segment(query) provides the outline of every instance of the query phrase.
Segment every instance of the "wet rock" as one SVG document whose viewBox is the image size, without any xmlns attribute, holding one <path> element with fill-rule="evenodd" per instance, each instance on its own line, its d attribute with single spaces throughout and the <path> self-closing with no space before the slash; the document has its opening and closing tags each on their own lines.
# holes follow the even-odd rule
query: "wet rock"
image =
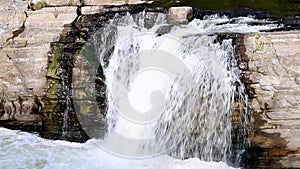
<svg viewBox="0 0 300 169">
<path fill-rule="evenodd" d="M 52 65 L 52 75 L 55 77 L 58 64 L 57 60 L 51 60 L 49 54 L 52 49 L 50 44 L 54 41 L 59 41 L 64 30 L 68 30 L 72 23 L 77 17 L 77 7 L 64 6 L 66 1 L 47 1 L 48 5 L 38 10 L 34 11 L 27 9 L 27 5 L 25 1 L 12 0 L 1 3 L 0 11 L 1 17 L 0 24 L 4 24 L 0 29 L 0 46 L 0 82 L 1 96 L 5 96 L 5 102 L 0 101 L 0 124 L 5 127 L 33 132 L 39 132 L 50 133 L 50 131 L 58 131 L 62 128 L 57 121 L 59 120 L 53 112 L 58 101 L 54 99 L 50 99 L 46 95 L 54 95 L 58 92 L 57 79 L 47 76 L 47 70 L 50 66 L 50 60 L 55 62 Z M 62 5 L 62 7 L 45 7 L 52 5 Z"/>
<path fill-rule="evenodd" d="M 192 19 L 193 19 L 193 11 L 192 7 L 171 7 L 168 12 L 168 18 L 171 23 L 185 23 Z"/>
<path fill-rule="evenodd" d="M 13 102 L 6 101 L 4 105 L 4 113 L 0 118 L 0 120 L 9 120 L 13 118 L 14 113 L 15 109 L 12 103 Z"/>
<path fill-rule="evenodd" d="M 38 121 L 40 122 L 42 121 L 41 112 L 41 106 L 40 102 L 32 101 L 26 100 L 28 101 L 23 101 L 19 99 L 18 100 L 10 101 L 6 101 L 4 104 L 4 114 L 0 117 L 0 121 L 13 121 L 32 122 Z"/>
</svg>

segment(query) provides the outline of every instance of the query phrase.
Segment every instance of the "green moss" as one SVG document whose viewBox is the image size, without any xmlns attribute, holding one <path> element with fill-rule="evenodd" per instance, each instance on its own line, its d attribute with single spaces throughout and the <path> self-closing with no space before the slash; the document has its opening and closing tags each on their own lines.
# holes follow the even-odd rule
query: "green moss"
<svg viewBox="0 0 300 169">
<path fill-rule="evenodd" d="M 51 131 L 58 131 L 61 127 L 60 128 L 60 123 L 58 122 L 58 118 L 56 114 L 54 112 L 50 112 L 48 117 L 47 126 L 48 130 Z"/>
<path fill-rule="evenodd" d="M 68 5 L 71 6 L 77 6 L 77 3 L 73 0 L 72 0 L 68 2 Z"/>
<path fill-rule="evenodd" d="M 100 63 L 99 62 L 99 61 L 96 56 L 96 51 L 93 45 L 89 45 L 91 46 L 85 46 L 81 51 L 82 56 L 84 57 L 91 68 L 93 68 L 93 70 L 96 70 L 98 67 Z"/>
<path fill-rule="evenodd" d="M 54 99 L 58 98 L 57 97 L 57 95 L 59 84 L 59 82 L 58 81 L 54 81 L 56 82 L 51 85 L 51 86 L 48 90 L 48 97 Z"/>
<path fill-rule="evenodd" d="M 57 129 L 56 125 L 57 127 L 58 125 L 57 118 L 55 113 L 54 112 L 50 112 L 49 114 L 48 123 L 48 127 L 49 131 L 56 131 Z"/>
<path fill-rule="evenodd" d="M 260 38 L 260 34 L 257 32 L 257 34 L 256 32 L 254 36 L 255 40 L 258 40 Z"/>
<path fill-rule="evenodd" d="M 48 83 L 49 88 L 48 89 L 48 97 L 51 98 L 56 99 L 57 97 L 57 90 L 58 92 L 59 83 L 58 79 L 59 79 L 57 75 L 59 60 L 58 60 L 60 57 L 62 51 L 59 45 L 57 44 L 55 44 L 52 48 L 52 57 L 49 59 L 50 61 L 48 65 L 47 72 L 47 77 L 49 78 Z"/>
<path fill-rule="evenodd" d="M 264 45 L 265 43 L 259 38 L 261 37 L 259 33 L 255 33 L 254 38 L 255 45 L 252 47 L 252 51 L 255 52 L 263 50 Z"/>
<path fill-rule="evenodd" d="M 82 37 L 80 37 L 80 42 L 84 43 L 85 42 L 86 42 L 84 38 Z M 80 52 L 81 51 L 77 51 L 75 52 L 79 54 Z"/>
<path fill-rule="evenodd" d="M 259 41 L 255 43 L 257 44 L 256 45 L 252 47 L 252 51 L 254 52 L 261 51 L 262 50 L 264 46 L 264 42 L 263 41 Z"/>
<path fill-rule="evenodd" d="M 58 63 L 58 59 L 61 53 L 61 48 L 60 50 L 59 46 L 54 46 L 53 49 L 53 54 L 51 60 L 50 58 L 50 63 L 49 63 L 47 71 L 47 75 L 48 77 L 57 78 L 57 71 Z"/>
<path fill-rule="evenodd" d="M 86 15 L 84 15 L 80 18 L 80 22 L 81 24 L 85 22 L 86 18 Z"/>
<path fill-rule="evenodd" d="M 59 124 L 57 115 L 55 114 L 58 103 L 58 100 L 49 98 L 50 97 L 42 97 L 41 100 L 44 104 L 45 105 L 42 110 L 45 115 L 46 113 L 48 118 L 47 118 L 44 125 L 46 126 L 48 131 L 55 131 L 59 130 Z"/>
<path fill-rule="evenodd" d="M 129 2 L 129 0 L 125 0 L 125 4 L 128 4 Z"/>
<path fill-rule="evenodd" d="M 193 14 L 189 14 L 187 17 L 187 20 L 190 21 L 193 19 Z"/>
<path fill-rule="evenodd" d="M 80 0 L 80 6 L 83 6 L 84 4 L 84 0 Z"/>
<path fill-rule="evenodd" d="M 44 0 L 40 0 L 42 1 L 39 1 L 32 5 L 31 8 L 33 10 L 39 10 L 47 6 L 47 2 Z"/>
<path fill-rule="evenodd" d="M 257 55 L 253 55 L 253 56 L 252 60 L 255 61 L 259 60 L 261 58 Z"/>
</svg>

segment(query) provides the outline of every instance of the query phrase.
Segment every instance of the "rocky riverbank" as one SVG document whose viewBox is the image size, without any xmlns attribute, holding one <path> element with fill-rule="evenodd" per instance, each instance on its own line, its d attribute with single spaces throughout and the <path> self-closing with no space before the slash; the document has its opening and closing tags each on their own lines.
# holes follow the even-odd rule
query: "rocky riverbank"
<svg viewBox="0 0 300 169">
<path fill-rule="evenodd" d="M 13 0 L 2 2 L 0 9 L 0 65 L 0 125 L 12 129 L 18 129 L 33 132 L 38 132 L 43 138 L 60 139 L 79 142 L 85 142 L 90 136 L 101 137 L 101 133 L 106 131 L 104 119 L 106 113 L 104 76 L 101 72 L 101 67 L 90 66 L 100 61 L 94 60 L 91 53 L 83 53 L 82 48 L 92 34 L 117 13 L 125 14 L 127 12 L 136 13 L 145 10 L 151 12 L 167 12 L 167 9 L 151 6 L 147 1 L 131 0 L 126 1 L 116 0 L 62 0 L 58 1 L 50 0 L 35 0 L 29 1 Z M 268 33 L 250 34 L 236 37 L 240 54 L 240 68 L 243 72 L 242 78 L 247 88 L 249 96 L 249 109 L 251 113 L 252 130 L 250 135 L 251 145 L 244 157 L 246 168 L 257 167 L 263 168 L 276 167 L 296 168 L 300 167 L 299 98 L 299 68 L 298 64 L 300 52 L 297 47 L 300 42 L 300 32 L 274 32 Z M 97 128 L 88 136 L 82 128 L 78 118 L 83 122 Z M 201 18 L 206 14 L 212 14 L 212 11 L 202 11 L 195 8 L 194 17 Z M 97 87 L 98 91 L 91 91 L 87 84 Z M 222 14 L 237 14 L 237 12 L 226 11 Z M 186 15 L 184 22 L 191 19 L 191 15 Z M 252 12 L 258 14 L 262 14 L 253 10 Z M 92 94 L 97 93 L 96 97 Z"/>
<path fill-rule="evenodd" d="M 106 20 L 113 17 L 118 12 L 139 12 L 145 9 L 145 5 L 133 6 L 137 4 L 146 3 L 142 1 L 79 1 L 61 1 L 43 0 L 41 1 L 7 1 L 1 5 L 0 12 L 2 15 L 0 25 L 1 23 L 0 55 L 2 69 L 0 75 L 1 79 L 0 88 L 1 93 L 0 116 L 1 126 L 39 133 L 44 137 L 56 139 L 63 139 L 82 142 L 86 141 L 88 138 L 81 128 L 75 113 L 70 98 L 72 93 L 70 93 L 73 71 L 82 70 L 80 59 L 79 51 L 90 35 L 102 26 Z M 76 94 L 80 94 L 80 86 L 78 80 L 73 89 L 78 89 Z M 81 101 L 76 102 L 83 105 L 84 103 L 88 110 L 88 100 Z M 79 79 L 83 81 L 86 79 Z"/>
<path fill-rule="evenodd" d="M 298 168 L 300 165 L 300 118 L 299 78 L 300 70 L 299 63 L 300 49 L 296 46 L 300 46 L 300 31 L 294 32 L 285 32 L 259 33 L 247 35 L 243 37 L 242 47 L 244 51 L 244 62 L 241 62 L 240 66 L 244 71 L 243 77 L 247 88 L 249 92 L 249 106 L 251 113 L 252 130 L 250 136 L 252 145 L 249 150 L 250 154 L 250 164 L 254 161 L 262 168 Z"/>
</svg>

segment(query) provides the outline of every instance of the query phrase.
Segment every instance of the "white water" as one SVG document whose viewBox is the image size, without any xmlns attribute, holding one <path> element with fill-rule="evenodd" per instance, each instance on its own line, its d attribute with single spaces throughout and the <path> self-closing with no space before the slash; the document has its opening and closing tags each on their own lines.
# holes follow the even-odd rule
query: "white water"
<svg viewBox="0 0 300 169">
<path fill-rule="evenodd" d="M 277 26 L 270 24 L 249 27 L 248 22 L 265 22 L 243 17 L 231 19 L 214 16 L 208 17 L 204 20 L 194 20 L 187 25 L 170 26 L 166 23 L 165 14 L 155 16 L 155 26 L 144 26 L 144 12 L 139 16 L 134 18 L 128 15 L 114 20 L 94 37 L 93 43 L 97 46 L 102 65 L 106 64 L 104 57 L 114 45 L 113 51 L 108 65 L 105 69 L 109 106 L 107 117 L 109 130 L 104 140 L 91 140 L 83 144 L 60 141 L 53 141 L 40 138 L 32 134 L 0 128 L 0 168 L 55 168 L 59 169 L 72 168 L 81 168 L 130 169 L 141 168 L 145 169 L 208 168 L 231 168 L 224 163 L 230 155 L 231 143 L 231 112 L 232 104 L 236 96 L 235 82 L 239 83 L 237 70 L 234 66 L 232 40 L 224 40 L 221 44 L 213 42 L 217 36 L 208 36 L 216 33 L 229 32 L 245 33 L 271 29 Z M 223 162 L 214 162 L 210 160 L 225 161 Z M 199 158 L 210 162 L 201 161 Z M 187 160 L 180 160 L 187 157 Z M 241 92 L 240 97 L 244 97 Z"/>
<path fill-rule="evenodd" d="M 0 169 L 14 169 L 21 168 L 32 169 L 36 168 L 38 169 L 42 168 L 47 169 L 68 169 L 66 168 L 75 169 L 179 169 L 183 168 L 196 169 L 201 169 L 214 168 L 219 169 L 230 168 L 225 163 L 219 162 L 203 162 L 196 158 L 192 158 L 184 161 L 175 159 L 168 156 L 162 156 L 154 158 L 141 160 L 135 160 L 118 157 L 104 151 L 99 146 L 96 140 L 91 140 L 84 144 L 67 142 L 65 141 L 55 141 L 43 139 L 29 133 L 14 131 L 2 128 L 0 128 L 0 149 L 1 147 L 0 156 Z"/>
<path fill-rule="evenodd" d="M 100 59 L 103 63 L 113 45 L 108 66 L 104 70 L 106 78 L 109 105 L 107 115 L 109 131 L 102 146 L 107 150 L 122 156 L 137 158 L 153 156 L 160 154 L 167 154 L 180 159 L 195 157 L 209 161 L 216 160 L 225 162 L 230 158 L 232 137 L 231 111 L 235 101 L 245 102 L 246 98 L 239 77 L 239 71 L 236 67 L 232 39 L 224 40 L 220 43 L 215 42 L 217 38 L 216 33 L 232 32 L 237 33 L 255 32 L 274 28 L 278 26 L 266 21 L 259 21 L 252 18 L 243 17 L 231 19 L 224 17 L 211 16 L 203 20 L 194 20 L 186 25 L 168 25 L 165 14 L 154 15 L 142 13 L 135 16 L 118 17 L 95 36 L 93 43 L 98 45 Z M 154 24 L 148 26 L 145 20 L 152 17 Z M 265 25 L 249 26 L 248 23 L 265 23 Z M 248 125 L 246 120 L 240 126 Z M 112 43 L 106 39 L 114 39 Z M 241 86 L 238 90 L 236 84 Z"/>
</svg>

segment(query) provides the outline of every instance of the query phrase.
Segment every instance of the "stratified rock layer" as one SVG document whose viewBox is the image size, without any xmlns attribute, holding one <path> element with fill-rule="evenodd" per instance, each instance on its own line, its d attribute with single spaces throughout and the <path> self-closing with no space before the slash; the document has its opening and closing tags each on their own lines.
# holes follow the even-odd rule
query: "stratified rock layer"
<svg viewBox="0 0 300 169">
<path fill-rule="evenodd" d="M 300 167 L 300 78 L 300 32 L 273 32 L 271 33 L 262 33 L 244 36 L 245 53 L 248 58 L 248 67 L 244 75 L 250 95 L 250 102 L 249 104 L 252 115 L 253 130 L 251 134 L 252 147 L 259 147 L 264 153 L 259 160 L 269 161 L 271 168 L 277 167 L 273 163 L 279 161 L 279 167 L 296 168 Z"/>
<path fill-rule="evenodd" d="M 61 137 L 60 133 L 54 134 L 63 127 L 56 123 L 63 121 L 64 111 L 54 110 L 59 100 L 57 93 L 65 91 L 58 84 L 64 82 L 60 76 L 61 71 L 65 71 L 68 67 L 73 76 L 77 109 L 83 114 L 89 115 L 94 111 L 94 107 L 90 105 L 90 100 L 85 84 L 85 78 L 90 72 L 85 68 L 86 60 L 81 54 L 73 56 L 74 52 L 82 47 L 89 35 L 117 12 L 127 12 L 127 4 L 139 4 L 145 1 L 131 0 L 126 1 L 116 0 L 31 0 L 24 1 L 19 0 L 2 0 L 0 8 L 0 102 L 0 124 L 10 128 L 37 131 L 44 137 L 58 139 L 64 139 L 83 142 L 88 138 L 72 132 L 74 138 Z M 252 114 L 252 131 L 250 137 L 252 144 L 249 151 L 255 154 L 245 158 L 250 160 L 248 168 L 254 167 L 269 168 L 283 167 L 300 168 L 300 115 L 299 111 L 300 95 L 300 66 L 300 32 L 274 32 L 272 33 L 263 33 L 244 36 L 244 55 L 239 65 L 244 72 L 243 78 L 249 92 L 250 100 L 250 110 Z M 177 20 L 188 21 L 191 16 L 191 8 L 172 8 L 181 10 L 168 13 Z M 76 114 L 68 112 L 69 124 L 74 123 L 74 131 L 79 130 L 80 125 L 75 124 Z M 54 132 L 50 137 L 48 132 L 43 134 L 43 130 Z M 86 118 L 85 121 L 92 124 L 92 120 Z M 56 116 L 53 112 L 61 113 L 61 116 Z M 104 15 L 110 12 L 109 18 Z M 94 80 L 88 83 L 93 85 Z M 102 82 L 98 80 L 100 86 Z M 101 105 L 104 110 L 105 106 Z"/>
<path fill-rule="evenodd" d="M 84 72 L 85 68 L 80 66 L 80 56 L 78 54 L 83 45 L 92 33 L 101 27 L 106 20 L 112 17 L 118 12 L 125 12 L 129 11 L 128 4 L 139 4 L 144 2 L 139 0 L 119 1 L 103 1 L 61 0 L 57 1 L 49 0 L 12 0 L 3 2 L 0 8 L 1 19 L 0 38 L 0 124 L 5 127 L 29 131 L 38 132 L 42 137 L 82 142 L 86 141 L 88 137 L 83 131 L 77 119 L 76 113 L 83 114 L 86 116 L 80 116 L 81 120 L 85 119 L 97 121 L 98 120 L 83 117 L 93 115 L 94 110 L 90 108 L 90 98 L 86 98 L 87 94 L 82 88 L 80 80 L 85 81 L 86 76 L 76 76 L 72 77 L 74 68 L 74 75 L 79 68 L 80 75 Z M 72 78 L 78 83 L 74 83 L 74 93 L 71 92 L 72 86 Z M 138 12 L 146 8 L 145 7 L 139 8 L 130 7 Z M 99 105 L 103 113 L 105 105 L 102 97 L 103 104 Z M 76 99 L 74 103 L 72 102 L 72 93 Z M 95 85 L 102 85 L 103 82 L 98 84 L 97 81 Z M 100 130 L 104 130 L 100 123 Z M 92 86 L 95 81 L 91 81 Z"/>
</svg>

